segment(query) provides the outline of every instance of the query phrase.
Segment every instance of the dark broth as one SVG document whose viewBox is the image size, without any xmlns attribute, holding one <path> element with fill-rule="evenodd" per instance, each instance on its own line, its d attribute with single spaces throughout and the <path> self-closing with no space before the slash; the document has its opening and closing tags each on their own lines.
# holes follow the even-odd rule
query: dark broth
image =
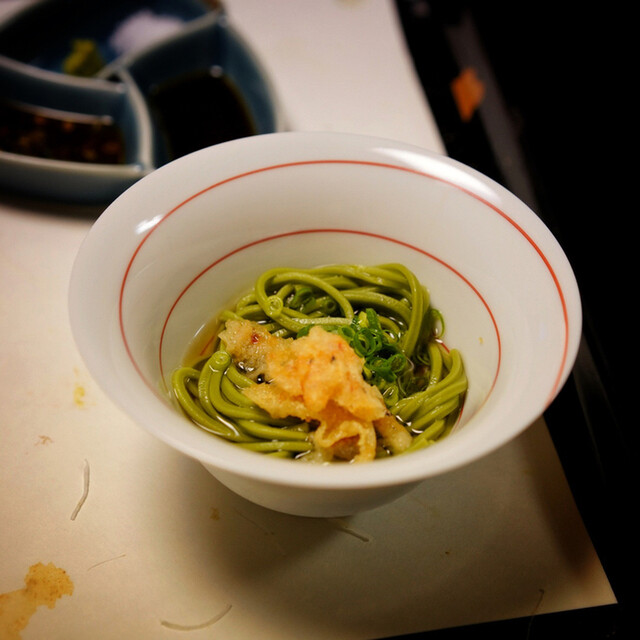
<svg viewBox="0 0 640 640">
<path fill-rule="evenodd" d="M 247 107 L 233 82 L 216 68 L 189 73 L 163 83 L 153 88 L 149 94 L 149 103 L 156 122 L 165 142 L 167 150 L 168 161 L 202 148 L 237 138 L 245 137 L 256 134 L 256 128 Z"/>
</svg>

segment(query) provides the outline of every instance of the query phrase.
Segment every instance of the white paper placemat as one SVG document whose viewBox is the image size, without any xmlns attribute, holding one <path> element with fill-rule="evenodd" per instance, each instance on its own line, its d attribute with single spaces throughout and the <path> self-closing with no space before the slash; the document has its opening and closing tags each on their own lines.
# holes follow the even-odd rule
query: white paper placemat
<svg viewBox="0 0 640 640">
<path fill-rule="evenodd" d="M 67 320 L 66 293 L 72 262 L 91 221 L 0 201 L 0 552 L 0 638 L 94 639 L 179 637 L 253 639 L 378 638 L 391 635 L 612 603 L 616 601 L 573 501 L 543 420 L 501 450 L 463 469 L 428 481 L 392 505 L 343 520 L 302 519 L 265 510 L 231 494 L 201 467 L 148 435 L 122 415 L 93 383 L 75 348 Z M 274 81 L 292 129 L 346 131 L 399 139 L 442 152 L 442 145 L 430 111 L 414 75 L 391 2 L 380 0 L 261 1 L 227 0 L 229 17 L 261 58 Z M 7 633 L 20 614 L 26 616 L 21 636 Z M 27 574 L 35 578 L 29 587 L 24 585 Z"/>
</svg>

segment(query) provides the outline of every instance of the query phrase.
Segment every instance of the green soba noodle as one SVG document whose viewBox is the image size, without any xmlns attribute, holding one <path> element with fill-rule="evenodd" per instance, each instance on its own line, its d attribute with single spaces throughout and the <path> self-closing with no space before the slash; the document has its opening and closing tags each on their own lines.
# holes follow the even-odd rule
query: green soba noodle
<svg viewBox="0 0 640 640">
<path fill-rule="evenodd" d="M 268 270 L 258 278 L 252 291 L 238 300 L 234 308 L 222 311 L 218 335 L 229 318 L 255 321 L 274 335 L 285 338 L 296 338 L 306 335 L 315 324 L 344 337 L 363 361 L 363 375 L 366 381 L 379 388 L 387 408 L 409 431 L 413 441 L 404 453 L 430 445 L 447 435 L 457 420 L 467 388 L 467 381 L 460 353 L 443 347 L 444 318 L 430 304 L 429 293 L 409 269 L 397 263 L 377 266 L 335 265 L 306 269 L 277 268 Z M 175 399 L 189 418 L 203 429 L 248 449 L 282 457 L 297 457 L 311 451 L 310 425 L 297 419 L 275 419 L 242 394 L 242 388 L 256 384 L 233 360 L 216 334 L 213 353 L 193 366 L 182 366 L 173 371 L 171 383 Z M 380 446 L 376 457 L 391 455 Z"/>
</svg>

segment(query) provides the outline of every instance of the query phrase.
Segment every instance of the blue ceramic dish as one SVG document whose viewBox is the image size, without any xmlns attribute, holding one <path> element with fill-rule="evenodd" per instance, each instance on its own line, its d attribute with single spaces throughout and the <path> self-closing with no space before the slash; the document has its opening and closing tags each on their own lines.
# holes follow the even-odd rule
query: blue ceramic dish
<svg viewBox="0 0 640 640">
<path fill-rule="evenodd" d="M 59 201 L 94 204 L 107 203 L 147 173 L 178 156 L 228 139 L 283 130 L 281 117 L 271 84 L 248 46 L 233 29 L 220 7 L 194 0 L 156 0 L 143 6 L 130 0 L 108 3 L 108 10 L 96 14 L 94 5 L 80 0 L 43 0 L 23 9 L 0 26 L 0 170 L 0 190 Z M 89 44 L 86 53 L 78 52 L 77 41 Z M 53 19 L 66 27 L 52 31 L 50 26 Z M 87 62 L 96 64 L 86 72 L 80 68 Z M 20 127 L 25 127 L 29 135 L 19 136 Z"/>
</svg>

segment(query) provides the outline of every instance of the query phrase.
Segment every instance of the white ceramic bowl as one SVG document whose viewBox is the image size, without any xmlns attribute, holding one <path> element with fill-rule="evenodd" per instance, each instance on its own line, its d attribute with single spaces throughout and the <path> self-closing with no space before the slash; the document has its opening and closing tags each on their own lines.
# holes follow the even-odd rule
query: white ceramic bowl
<svg viewBox="0 0 640 640">
<path fill-rule="evenodd" d="M 353 135 L 313 133 L 277 133 L 232 141 L 196 152 L 154 171 L 123 193 L 97 220 L 80 249 L 70 283 L 70 320 L 78 347 L 92 375 L 117 405 L 140 425 L 177 450 L 200 461 L 224 485 L 253 502 L 282 512 L 310 516 L 344 516 L 389 502 L 426 479 L 470 463 L 510 441 L 539 417 L 561 388 L 573 366 L 581 333 L 581 305 L 575 278 L 561 247 L 536 215 L 516 197 L 488 178 L 450 159 L 405 144 Z M 423 451 L 365 464 L 311 465 L 246 451 L 202 431 L 175 410 L 168 399 L 167 378 L 200 327 L 251 285 L 262 271 L 275 266 L 307 267 L 336 262 L 370 264 L 400 262 L 412 269 L 431 292 L 432 303 L 446 318 L 445 343 L 462 351 L 470 386 L 460 424 L 449 437 Z"/>
</svg>

